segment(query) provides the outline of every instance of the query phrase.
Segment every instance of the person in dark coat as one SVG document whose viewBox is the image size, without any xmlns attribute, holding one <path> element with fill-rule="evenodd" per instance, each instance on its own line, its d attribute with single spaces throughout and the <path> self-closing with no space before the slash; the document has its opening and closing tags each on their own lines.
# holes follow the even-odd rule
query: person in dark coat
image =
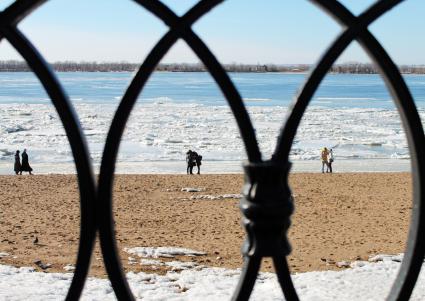
<svg viewBox="0 0 425 301">
<path fill-rule="evenodd" d="M 26 152 L 26 149 L 24 149 L 24 150 L 21 156 L 22 156 L 22 162 L 21 167 L 20 174 L 22 174 L 22 171 L 28 171 L 31 176 L 33 174 L 31 173 L 33 169 L 30 167 L 29 162 L 28 156 Z"/>
<path fill-rule="evenodd" d="M 198 154 L 196 154 L 196 158 L 195 158 L 197 169 L 197 174 L 200 174 L 200 167 L 202 163 L 201 164 L 202 158 L 202 156 Z"/>
<path fill-rule="evenodd" d="M 186 154 L 187 170 L 187 174 L 193 174 L 193 167 L 194 167 L 196 163 L 195 162 L 195 158 L 192 151 L 190 149 Z"/>
<path fill-rule="evenodd" d="M 18 175 L 21 170 L 20 153 L 20 152 L 18 149 L 15 154 L 15 158 L 14 169 L 16 175 Z"/>
</svg>

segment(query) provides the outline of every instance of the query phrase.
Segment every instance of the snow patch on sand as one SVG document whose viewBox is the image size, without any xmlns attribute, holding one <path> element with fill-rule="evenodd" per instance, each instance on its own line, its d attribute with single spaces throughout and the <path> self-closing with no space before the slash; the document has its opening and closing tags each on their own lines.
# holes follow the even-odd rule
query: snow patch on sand
<svg viewBox="0 0 425 301">
<path fill-rule="evenodd" d="M 365 261 L 363 266 L 341 271 L 328 271 L 303 273 L 292 275 L 295 286 L 301 299 L 310 301 L 317 300 L 382 300 L 388 295 L 393 281 L 401 264 L 394 261 L 387 261 L 371 262 Z M 194 269 L 187 269 L 180 272 L 169 272 L 163 275 L 130 272 L 126 275 L 130 286 L 137 300 L 229 300 L 235 289 L 241 270 L 232 270 L 221 268 L 205 268 L 200 270 Z M 0 264 L 0 300 L 63 300 L 66 294 L 72 278 L 72 273 L 44 273 L 36 272 L 31 268 L 16 268 Z M 283 300 L 282 293 L 274 273 L 261 273 L 256 283 L 251 300 Z M 108 279 L 89 278 L 84 288 L 82 300 L 117 300 Z M 421 273 L 416 287 L 410 300 L 414 301 L 425 300 L 425 274 Z"/>
<path fill-rule="evenodd" d="M 241 199 L 243 196 L 240 194 L 224 194 L 220 195 L 195 195 L 190 197 L 191 200 L 198 199 L 214 200 L 227 199 Z"/>
<path fill-rule="evenodd" d="M 368 261 L 371 262 L 387 261 L 402 262 L 404 255 L 403 253 L 400 253 L 396 255 L 392 255 L 380 254 L 369 257 Z"/>
<path fill-rule="evenodd" d="M 146 258 L 157 258 L 161 257 L 172 258 L 176 256 L 200 256 L 205 255 L 208 253 L 193 250 L 185 248 L 167 247 L 135 247 L 133 248 L 124 248 L 124 251 L 130 254 Z"/>
<path fill-rule="evenodd" d="M 200 192 L 205 190 L 203 188 L 199 188 L 185 187 L 186 188 L 182 188 L 181 191 L 184 192 Z"/>
<path fill-rule="evenodd" d="M 171 261 L 169 262 L 168 262 L 163 263 L 167 266 L 171 267 L 176 270 L 181 270 L 192 269 L 198 267 L 198 264 L 194 262 L 187 262 L 175 261 Z"/>
<path fill-rule="evenodd" d="M 165 265 L 164 264 L 163 262 L 159 260 L 149 259 L 143 259 L 143 258 L 140 260 L 140 264 L 143 265 L 161 266 Z"/>
<path fill-rule="evenodd" d="M 75 270 L 75 266 L 71 264 L 68 264 L 66 265 L 62 268 L 66 271 L 71 272 L 69 271 L 73 271 Z"/>
</svg>

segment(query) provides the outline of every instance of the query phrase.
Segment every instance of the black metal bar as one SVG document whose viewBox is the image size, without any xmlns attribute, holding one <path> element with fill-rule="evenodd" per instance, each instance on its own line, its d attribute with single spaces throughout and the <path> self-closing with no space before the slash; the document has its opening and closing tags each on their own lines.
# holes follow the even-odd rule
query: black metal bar
<svg viewBox="0 0 425 301">
<path fill-rule="evenodd" d="M 3 11 L 5 18 L 9 20 L 8 24 L 11 26 L 15 26 L 22 20 L 31 13 L 47 1 L 48 0 L 19 0 L 21 1 L 16 1 L 14 2 Z"/>
<path fill-rule="evenodd" d="M 280 285 L 283 291 L 286 300 L 289 301 L 295 301 L 299 300 L 299 299 L 292 281 L 290 274 L 288 273 L 289 269 L 286 257 L 279 255 L 273 257 L 274 266 L 275 266 L 278 279 Z"/>
<path fill-rule="evenodd" d="M 285 264 L 286 260 L 280 261 L 276 258 L 283 258 L 291 252 L 291 248 L 287 236 L 287 231 L 291 225 L 290 218 L 294 210 L 292 194 L 289 187 L 287 179 L 291 164 L 283 165 L 271 160 L 266 162 L 245 164 L 244 168 L 245 174 L 245 182 L 243 190 L 243 198 L 241 199 L 240 206 L 243 217 L 243 222 L 247 235 L 242 251 L 244 256 L 244 260 L 249 262 L 251 257 L 255 258 L 272 257 L 278 274 L 278 278 L 286 295 L 291 296 L 297 296 L 290 275 L 289 270 Z M 238 289 L 234 298 L 238 299 L 238 294 L 246 295 L 241 288 L 247 287 L 252 280 L 256 278 L 258 270 L 255 273 L 244 270 L 251 267 L 249 264 L 245 264 L 239 282 Z M 284 264 L 281 266 L 276 266 L 276 263 Z"/>
<path fill-rule="evenodd" d="M 283 166 L 288 165 L 288 160 L 290 149 L 298 127 L 305 110 L 310 100 L 324 76 L 332 65 L 344 50 L 360 31 L 367 27 L 370 23 L 393 6 L 389 5 L 382 7 L 379 2 L 369 9 L 351 24 L 349 28 L 336 40 L 313 71 L 309 79 L 300 94 L 292 109 L 280 136 L 276 148 L 272 161 Z M 288 266 L 275 267 L 279 272 L 279 279 L 290 279 Z M 291 280 L 287 285 L 281 288 L 285 291 L 288 287 L 288 296 L 297 296 Z M 273 260 L 276 264 L 283 261 Z M 242 277 L 240 281 L 249 281 Z M 278 254 L 275 258 L 279 256 L 284 256 L 284 254 Z M 396 3 L 391 4 L 395 5 Z"/>
<path fill-rule="evenodd" d="M 222 66 L 202 40 L 191 30 L 190 26 L 199 18 L 198 14 L 204 10 L 211 9 L 224 0 L 208 1 L 205 2 L 201 1 L 193 7 L 194 12 L 198 11 L 197 14 L 187 14 L 180 18 L 176 15 L 167 7 L 164 4 L 149 0 L 132 0 L 143 6 L 160 19 L 167 25 L 178 30 L 179 35 L 195 53 L 206 67 L 220 88 L 227 100 L 238 125 L 239 129 L 247 151 L 248 160 L 252 162 L 261 162 L 261 154 L 257 142 L 254 129 L 241 97 L 234 85 Z M 180 22 L 181 26 L 177 27 Z"/>
<path fill-rule="evenodd" d="M 214 79 L 220 87 L 228 102 L 239 128 L 246 150 L 249 162 L 261 162 L 261 155 L 255 135 L 255 132 L 247 112 L 239 94 L 227 74 L 211 52 L 198 36 L 194 34 L 192 30 L 183 33 L 182 37 L 195 52 L 207 68 Z"/>
<path fill-rule="evenodd" d="M 117 110 L 108 133 L 105 144 L 100 170 L 98 186 L 98 203 L 99 213 L 97 219 L 99 229 L 100 243 L 102 250 L 105 266 L 114 289 L 116 295 L 119 300 L 134 300 L 122 270 L 116 245 L 112 212 L 112 191 L 114 179 L 115 162 L 118 150 L 120 139 L 122 135 L 125 123 L 138 96 L 140 85 L 144 85 L 153 71 L 157 63 L 177 39 L 173 32 L 169 32 L 162 38 L 150 53 L 140 68 L 126 92 Z"/>
<path fill-rule="evenodd" d="M 274 159 L 278 161 L 285 161 L 289 156 L 290 150 L 302 117 L 311 99 L 328 71 L 342 53 L 361 31 L 366 29 L 369 24 L 370 24 L 386 12 L 393 7 L 385 7 L 386 10 L 380 10 L 380 2 L 376 2 L 372 7 L 367 10 L 368 13 L 364 13 L 358 17 L 356 22 L 353 20 L 349 27 L 338 37 L 335 40 L 327 50 L 320 60 L 312 70 L 302 88 L 289 109 L 289 114 L 285 122 L 283 129 L 280 134 L 278 140 L 274 154 Z M 336 10 L 341 11 L 343 6 L 337 1 L 332 0 L 323 2 L 328 5 L 332 2 Z M 393 5 L 401 2 L 404 0 L 397 0 Z M 311 2 L 319 4 L 319 2 L 311 0 Z"/>
<path fill-rule="evenodd" d="M 388 300 L 408 300 L 413 290 L 423 263 L 423 259 L 425 254 L 425 241 L 422 236 L 425 231 L 425 198 L 423 189 L 425 188 L 425 142 L 422 124 L 411 95 L 403 79 L 398 70 L 382 47 L 377 47 L 372 49 L 368 46 L 369 52 L 375 59 L 379 58 L 378 65 L 395 100 L 403 123 L 411 155 L 411 162 L 413 182 L 413 204 L 409 232 L 403 262 L 389 296 Z M 360 36 L 360 44 L 363 46 L 368 45 L 380 45 L 370 34 L 366 34 L 364 37 Z"/>
<path fill-rule="evenodd" d="M 93 209 L 95 196 L 95 185 L 87 148 L 85 140 L 75 112 L 60 84 L 56 77 L 42 57 L 31 43 L 26 39 L 16 27 L 17 21 L 21 19 L 44 1 L 30 1 L 36 6 L 31 6 L 29 1 L 25 4 L 23 0 L 18 3 L 16 1 L 10 10 L 6 10 L 0 14 L 0 32 L 22 56 L 39 79 L 45 89 L 57 111 L 69 140 L 76 167 L 80 194 L 80 208 L 81 212 L 80 223 L 80 236 L 76 268 L 67 296 L 67 300 L 77 300 L 81 294 L 88 273 L 94 242 L 96 229 L 94 219 Z M 18 18 L 15 21 L 12 17 Z M 10 15 L 4 14 L 10 12 Z"/>
<path fill-rule="evenodd" d="M 244 279 L 244 281 L 239 281 L 233 296 L 231 300 L 234 301 L 244 301 L 248 300 L 253 290 L 261 263 L 262 258 L 259 256 L 251 256 L 253 257 L 244 258 L 244 265 L 242 269 L 242 273 L 240 279 Z"/>
<path fill-rule="evenodd" d="M 54 73 L 35 48 L 16 27 L 19 22 L 47 0 L 18 0 L 0 13 L 0 41 L 4 36 L 22 56 L 39 79 L 48 94 L 60 117 L 68 137 L 76 165 L 80 195 L 80 208 L 81 212 L 80 237 L 76 269 L 66 300 L 78 300 L 86 279 L 98 226 L 105 266 L 118 300 L 134 300 L 122 270 L 115 239 L 112 206 L 112 192 L 116 159 L 120 142 L 126 123 L 138 97 L 156 66 L 178 39 L 182 38 L 205 65 L 225 96 L 234 115 L 247 152 L 249 163 L 245 164 L 245 176 L 244 197 L 241 202 L 241 209 L 244 215 L 244 223 L 248 236 L 243 247 L 244 261 L 242 274 L 232 300 L 248 300 L 252 292 L 263 257 L 272 257 L 278 279 L 286 300 L 299 300 L 291 279 L 286 258 L 290 251 L 290 246 L 286 236 L 293 208 L 292 198 L 287 179 L 289 171 L 289 153 L 302 117 L 314 93 L 328 71 L 340 55 L 353 40 L 357 40 L 377 65 L 398 109 L 405 130 L 412 159 L 413 188 L 413 210 L 405 257 L 387 300 L 409 300 L 425 256 L 425 242 L 420 236 L 425 230 L 425 199 L 423 191 L 425 184 L 425 138 L 422 124 L 411 95 L 399 71 L 385 50 L 368 30 L 370 24 L 403 0 L 379 0 L 357 17 L 336 0 L 310 0 L 341 24 L 344 30 L 331 45 L 314 68 L 292 106 L 278 141 L 272 160 L 263 162 L 252 124 L 241 97 L 225 70 L 202 40 L 193 32 L 191 25 L 224 0 L 201 0 L 180 18 L 165 5 L 156 0 L 134 0 L 164 22 L 170 29 L 153 48 L 139 69 L 125 93 L 114 117 L 107 137 L 103 154 L 96 197 L 96 187 L 85 140 L 73 108 Z"/>
<path fill-rule="evenodd" d="M 326 73 L 337 58 L 348 45 L 354 36 L 379 66 L 383 77 L 394 99 L 402 120 L 411 152 L 412 164 L 412 171 L 414 183 L 414 194 L 413 199 L 414 203 L 405 260 L 390 293 L 389 300 L 405 300 L 409 299 L 421 267 L 425 251 L 425 245 L 418 235 L 424 231 L 424 202 L 421 189 L 425 186 L 424 178 L 425 164 L 423 160 L 424 147 L 425 143 L 422 126 L 412 98 L 397 68 L 382 47 L 366 28 L 371 22 L 402 1 L 382 1 L 378 2 L 359 17 L 355 17 L 337 1 L 325 1 L 319 0 L 314 2 L 321 6 L 340 21 L 348 28 L 329 49 L 313 72 L 299 96 L 291 112 L 281 136 L 277 148 L 276 155 L 281 160 L 289 155 L 289 150 L 296 132 L 301 117 L 313 94 Z M 349 34 L 350 29 L 354 32 Z"/>
<path fill-rule="evenodd" d="M 169 19 L 172 14 L 176 24 L 157 44 L 152 50 L 147 57 L 132 81 L 125 94 L 117 110 L 113 120 L 106 140 L 99 177 L 98 200 L 98 222 L 102 251 L 104 255 L 104 260 L 107 271 L 116 294 L 119 299 L 130 300 L 134 299 L 129 288 L 121 267 L 115 240 L 112 211 L 112 191 L 116 157 L 118 151 L 119 143 L 125 127 L 126 122 L 141 90 L 154 70 L 155 67 L 166 53 L 177 40 L 180 33 L 213 7 L 221 2 L 221 0 L 211 1 L 204 0 L 200 2 L 187 12 L 183 17 L 179 18 L 164 5 L 158 1 L 148 1 L 150 8 L 154 7 L 158 13 L 165 14 Z"/>
<path fill-rule="evenodd" d="M 405 253 L 401 268 L 392 287 L 388 300 L 409 300 L 421 269 L 425 252 L 425 242 L 422 238 L 425 228 L 425 197 L 423 191 L 425 187 L 425 138 L 421 120 L 412 97 L 406 84 L 396 66 L 384 49 L 369 31 L 365 30 L 359 34 L 357 39 L 361 45 L 378 66 L 397 107 L 405 130 L 411 156 L 411 160 L 413 181 L 413 206 L 412 215 Z M 354 17 L 349 11 L 344 8 L 338 11 L 334 11 L 329 7 L 325 7 L 326 11 L 338 18 L 342 23 L 346 24 L 352 21 Z M 325 1 L 317 1 L 320 5 Z"/>
</svg>

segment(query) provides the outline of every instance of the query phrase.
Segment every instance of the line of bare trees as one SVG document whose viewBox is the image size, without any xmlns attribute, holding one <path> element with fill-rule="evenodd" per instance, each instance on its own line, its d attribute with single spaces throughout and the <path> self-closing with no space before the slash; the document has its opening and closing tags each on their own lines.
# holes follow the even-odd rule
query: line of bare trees
<svg viewBox="0 0 425 301">
<path fill-rule="evenodd" d="M 374 74 L 379 73 L 378 69 L 375 65 L 371 64 L 357 63 L 346 63 L 344 64 L 339 64 L 335 65 L 331 68 L 331 72 L 336 73 L 364 74 Z M 401 73 L 406 74 L 425 74 L 425 65 L 399 65 L 398 67 Z"/>
<path fill-rule="evenodd" d="M 50 64 L 55 71 L 62 72 L 133 72 L 138 70 L 139 64 L 124 62 L 85 62 L 63 61 Z M 231 72 L 297 72 L 301 73 L 309 71 L 312 65 L 306 64 L 281 65 L 277 64 L 241 64 L 233 63 L 223 65 L 226 71 Z M 337 64 L 332 67 L 330 71 L 332 73 L 365 74 L 377 74 L 378 70 L 375 65 L 362 63 L 346 63 L 342 64 Z M 174 63 L 172 64 L 160 64 L 156 67 L 156 71 L 181 72 L 204 72 L 208 70 L 203 64 L 197 63 Z M 31 71 L 26 62 L 13 60 L 0 61 L 0 72 L 26 72 Z M 425 74 L 425 65 L 399 65 L 400 73 Z"/>
</svg>

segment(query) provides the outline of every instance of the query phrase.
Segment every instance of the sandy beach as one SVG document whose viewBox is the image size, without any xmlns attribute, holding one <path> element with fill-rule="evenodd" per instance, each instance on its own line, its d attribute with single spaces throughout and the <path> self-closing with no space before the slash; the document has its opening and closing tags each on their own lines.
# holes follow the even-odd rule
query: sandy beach
<svg viewBox="0 0 425 301">
<path fill-rule="evenodd" d="M 382 253 L 395 254 L 404 251 L 411 209 L 411 177 L 409 173 L 351 173 L 331 174 L 295 173 L 289 177 L 295 199 L 296 211 L 293 216 L 289 236 L 294 252 L 288 257 L 292 272 L 299 272 L 338 269 L 334 262 L 361 259 L 366 260 L 369 256 Z M 114 209 L 118 246 L 121 252 L 122 263 L 127 271 L 165 273 L 169 267 L 156 267 L 147 265 L 129 264 L 124 248 L 141 247 L 182 247 L 205 252 L 204 256 L 177 258 L 182 261 L 191 260 L 203 265 L 220 267 L 237 268 L 242 264 L 240 249 L 245 233 L 240 224 L 239 199 L 222 197 L 226 195 L 240 193 L 243 181 L 242 174 L 220 175 L 117 175 L 114 189 Z M 0 176 L 0 251 L 10 254 L 0 258 L 0 264 L 19 266 L 32 266 L 40 270 L 33 262 L 37 260 L 53 265 L 46 270 L 64 272 L 63 267 L 68 264 L 74 264 L 78 244 L 79 224 L 79 200 L 76 179 L 74 175 L 37 175 L 33 176 Z M 97 245 L 92 261 L 91 275 L 104 276 L 103 262 Z M 266 260 L 261 268 L 265 271 L 272 271 L 270 260 Z M 199 188 L 199 192 L 181 191 L 188 187 Z"/>
</svg>

